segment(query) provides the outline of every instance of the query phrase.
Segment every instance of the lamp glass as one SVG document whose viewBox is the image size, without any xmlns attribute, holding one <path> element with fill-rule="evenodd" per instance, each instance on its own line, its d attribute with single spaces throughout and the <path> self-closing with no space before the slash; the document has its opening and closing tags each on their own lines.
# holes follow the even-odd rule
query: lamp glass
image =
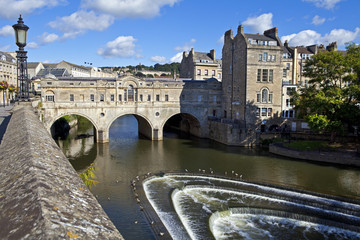
<svg viewBox="0 0 360 240">
<path fill-rule="evenodd" d="M 14 32 L 16 32 L 15 34 L 16 38 L 16 42 L 17 46 L 19 44 L 24 46 L 26 45 L 26 41 L 27 31 L 23 29 L 18 29 Z"/>
</svg>

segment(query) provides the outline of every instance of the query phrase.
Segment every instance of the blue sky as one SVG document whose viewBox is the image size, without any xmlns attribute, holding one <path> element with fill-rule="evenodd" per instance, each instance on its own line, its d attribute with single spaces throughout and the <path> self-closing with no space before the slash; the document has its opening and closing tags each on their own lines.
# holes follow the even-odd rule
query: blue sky
<svg viewBox="0 0 360 240">
<path fill-rule="evenodd" d="M 245 33 L 261 33 L 265 30 L 274 27 L 278 28 L 279 37 L 283 40 L 287 39 L 291 46 L 319 44 L 327 44 L 336 40 L 340 49 L 344 49 L 346 42 L 360 43 L 360 0 L 259 0 L 253 1 L 231 0 L 0 0 L 0 51 L 17 51 L 12 27 L 21 13 L 27 26 L 29 26 L 27 51 L 29 62 L 48 62 L 55 63 L 64 60 L 83 66 L 85 62 L 91 62 L 93 66 L 122 66 L 142 64 L 147 65 L 153 65 L 157 63 L 169 63 L 175 61 L 181 61 L 182 51 L 188 51 L 192 48 L 199 52 L 208 52 L 212 49 L 216 50 L 217 57 L 221 58 L 222 44 L 222 38 L 226 30 L 233 29 L 235 35 L 239 24 L 243 24 Z"/>
</svg>

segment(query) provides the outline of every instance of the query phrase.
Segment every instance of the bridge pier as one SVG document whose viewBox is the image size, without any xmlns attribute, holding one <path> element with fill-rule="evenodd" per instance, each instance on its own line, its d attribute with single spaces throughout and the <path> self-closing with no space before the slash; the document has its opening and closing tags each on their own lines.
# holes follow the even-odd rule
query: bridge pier
<svg viewBox="0 0 360 240">
<path fill-rule="evenodd" d="M 109 141 L 109 131 L 104 130 L 100 129 L 102 130 L 98 130 L 95 134 L 96 134 L 95 139 L 96 137 L 96 142 L 101 143 L 108 143 Z"/>
</svg>

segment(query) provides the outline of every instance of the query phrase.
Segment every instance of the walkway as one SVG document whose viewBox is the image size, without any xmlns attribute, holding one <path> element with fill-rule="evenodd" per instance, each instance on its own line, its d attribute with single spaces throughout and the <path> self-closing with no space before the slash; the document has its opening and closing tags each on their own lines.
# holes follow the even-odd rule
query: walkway
<svg viewBox="0 0 360 240">
<path fill-rule="evenodd" d="M 6 132 L 7 126 L 10 120 L 11 116 L 11 110 L 13 109 L 14 105 L 10 105 L 6 106 L 1 106 L 0 109 L 0 145 L 2 140 L 2 139 L 5 132 Z"/>
</svg>

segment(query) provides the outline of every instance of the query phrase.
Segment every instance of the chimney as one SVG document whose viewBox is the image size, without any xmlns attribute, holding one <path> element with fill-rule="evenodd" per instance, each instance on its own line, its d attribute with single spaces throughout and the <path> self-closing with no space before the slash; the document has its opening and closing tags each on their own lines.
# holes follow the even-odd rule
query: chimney
<svg viewBox="0 0 360 240">
<path fill-rule="evenodd" d="M 215 61 L 216 60 L 215 51 L 213 48 L 211 51 L 210 49 L 210 54 L 213 60 Z"/>
</svg>

